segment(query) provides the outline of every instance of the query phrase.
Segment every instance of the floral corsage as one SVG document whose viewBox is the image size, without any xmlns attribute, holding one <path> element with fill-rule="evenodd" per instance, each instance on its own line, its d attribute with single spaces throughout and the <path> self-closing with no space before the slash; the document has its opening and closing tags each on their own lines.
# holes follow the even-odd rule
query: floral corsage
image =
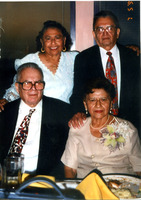
<svg viewBox="0 0 141 200">
<path fill-rule="evenodd" d="M 109 125 L 108 125 L 99 131 L 102 133 L 102 137 L 100 141 L 104 144 L 104 146 L 109 148 L 110 152 L 113 152 L 117 150 L 118 149 L 119 149 L 123 148 L 126 142 L 126 139 L 127 135 L 128 135 L 134 131 L 129 127 L 128 122 L 124 121 L 125 122 L 117 122 L 117 121 L 113 123 Z"/>
</svg>

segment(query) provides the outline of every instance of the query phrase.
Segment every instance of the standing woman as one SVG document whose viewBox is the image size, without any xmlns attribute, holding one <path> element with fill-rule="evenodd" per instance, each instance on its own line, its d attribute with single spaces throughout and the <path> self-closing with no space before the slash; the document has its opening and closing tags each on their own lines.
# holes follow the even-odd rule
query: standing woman
<svg viewBox="0 0 141 200">
<path fill-rule="evenodd" d="M 69 99 L 72 93 L 73 85 L 73 80 L 74 62 L 75 56 L 79 53 L 77 52 L 73 52 L 69 51 L 72 44 L 72 41 L 69 34 L 63 26 L 59 23 L 55 21 L 49 21 L 51 20 L 44 22 L 43 27 L 36 39 L 38 52 L 30 54 L 29 54 L 24 57 L 25 58 L 15 60 L 15 69 L 17 70 L 19 66 L 25 63 L 30 62 L 35 62 L 42 69 L 44 76 L 45 83 L 44 95 L 58 99 L 69 104 Z M 18 98 L 19 98 L 19 96 L 16 91 L 15 88 L 15 83 L 16 77 L 15 75 L 14 80 L 14 81 L 10 88 L 6 90 L 6 92 L 2 99 L 0 101 L 0 110 L 2 110 L 5 108 L 3 106 L 8 102 L 12 101 Z"/>
</svg>

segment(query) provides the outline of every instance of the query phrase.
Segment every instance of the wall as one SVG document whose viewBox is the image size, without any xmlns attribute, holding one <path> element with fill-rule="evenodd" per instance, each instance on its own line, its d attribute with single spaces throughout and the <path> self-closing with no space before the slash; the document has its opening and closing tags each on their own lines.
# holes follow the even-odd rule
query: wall
<svg viewBox="0 0 141 200">
<path fill-rule="evenodd" d="M 37 51 L 36 50 L 36 45 L 35 40 L 38 33 L 41 30 L 43 22 L 47 20 L 55 20 L 63 24 L 70 33 L 70 2 L 58 1 L 60 2 L 0 2 L 0 18 L 2 18 L 2 26 L 5 32 L 1 31 L 1 38 L 2 58 L 21 58 L 28 53 Z"/>
<path fill-rule="evenodd" d="M 76 44 L 75 48 L 79 51 L 81 51 L 93 45 L 94 41 L 92 33 L 93 18 L 94 12 L 94 2 L 92 1 L 76 1 Z"/>
</svg>

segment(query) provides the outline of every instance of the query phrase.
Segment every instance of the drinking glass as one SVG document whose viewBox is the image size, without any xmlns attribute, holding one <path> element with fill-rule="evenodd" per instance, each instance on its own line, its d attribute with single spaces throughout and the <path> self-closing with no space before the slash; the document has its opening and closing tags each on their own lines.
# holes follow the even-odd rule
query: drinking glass
<svg viewBox="0 0 141 200">
<path fill-rule="evenodd" d="M 2 182 L 3 187 L 7 188 L 11 188 L 15 189 L 20 185 L 22 180 L 23 164 L 24 156 L 20 154 L 21 155 L 17 154 L 12 154 L 8 156 L 7 156 L 5 160 L 4 161 L 3 169 Z"/>
</svg>

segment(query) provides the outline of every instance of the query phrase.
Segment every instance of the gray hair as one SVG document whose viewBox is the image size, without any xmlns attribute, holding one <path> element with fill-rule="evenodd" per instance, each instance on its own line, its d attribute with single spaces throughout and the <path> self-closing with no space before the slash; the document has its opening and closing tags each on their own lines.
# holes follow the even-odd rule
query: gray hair
<svg viewBox="0 0 141 200">
<path fill-rule="evenodd" d="M 24 69 L 28 68 L 32 68 L 38 70 L 42 77 L 42 81 L 44 78 L 42 70 L 36 63 L 28 62 L 29 63 L 25 63 L 19 66 L 19 69 L 18 67 L 17 72 L 16 81 L 19 81 L 21 73 Z"/>
<path fill-rule="evenodd" d="M 104 17 L 105 18 L 106 17 L 110 17 L 113 21 L 116 27 L 116 28 L 120 28 L 120 27 L 118 19 L 114 13 L 110 11 L 105 11 L 103 10 L 99 12 L 94 16 L 93 25 L 93 30 L 95 30 L 95 27 L 96 23 L 99 18 Z"/>
</svg>

